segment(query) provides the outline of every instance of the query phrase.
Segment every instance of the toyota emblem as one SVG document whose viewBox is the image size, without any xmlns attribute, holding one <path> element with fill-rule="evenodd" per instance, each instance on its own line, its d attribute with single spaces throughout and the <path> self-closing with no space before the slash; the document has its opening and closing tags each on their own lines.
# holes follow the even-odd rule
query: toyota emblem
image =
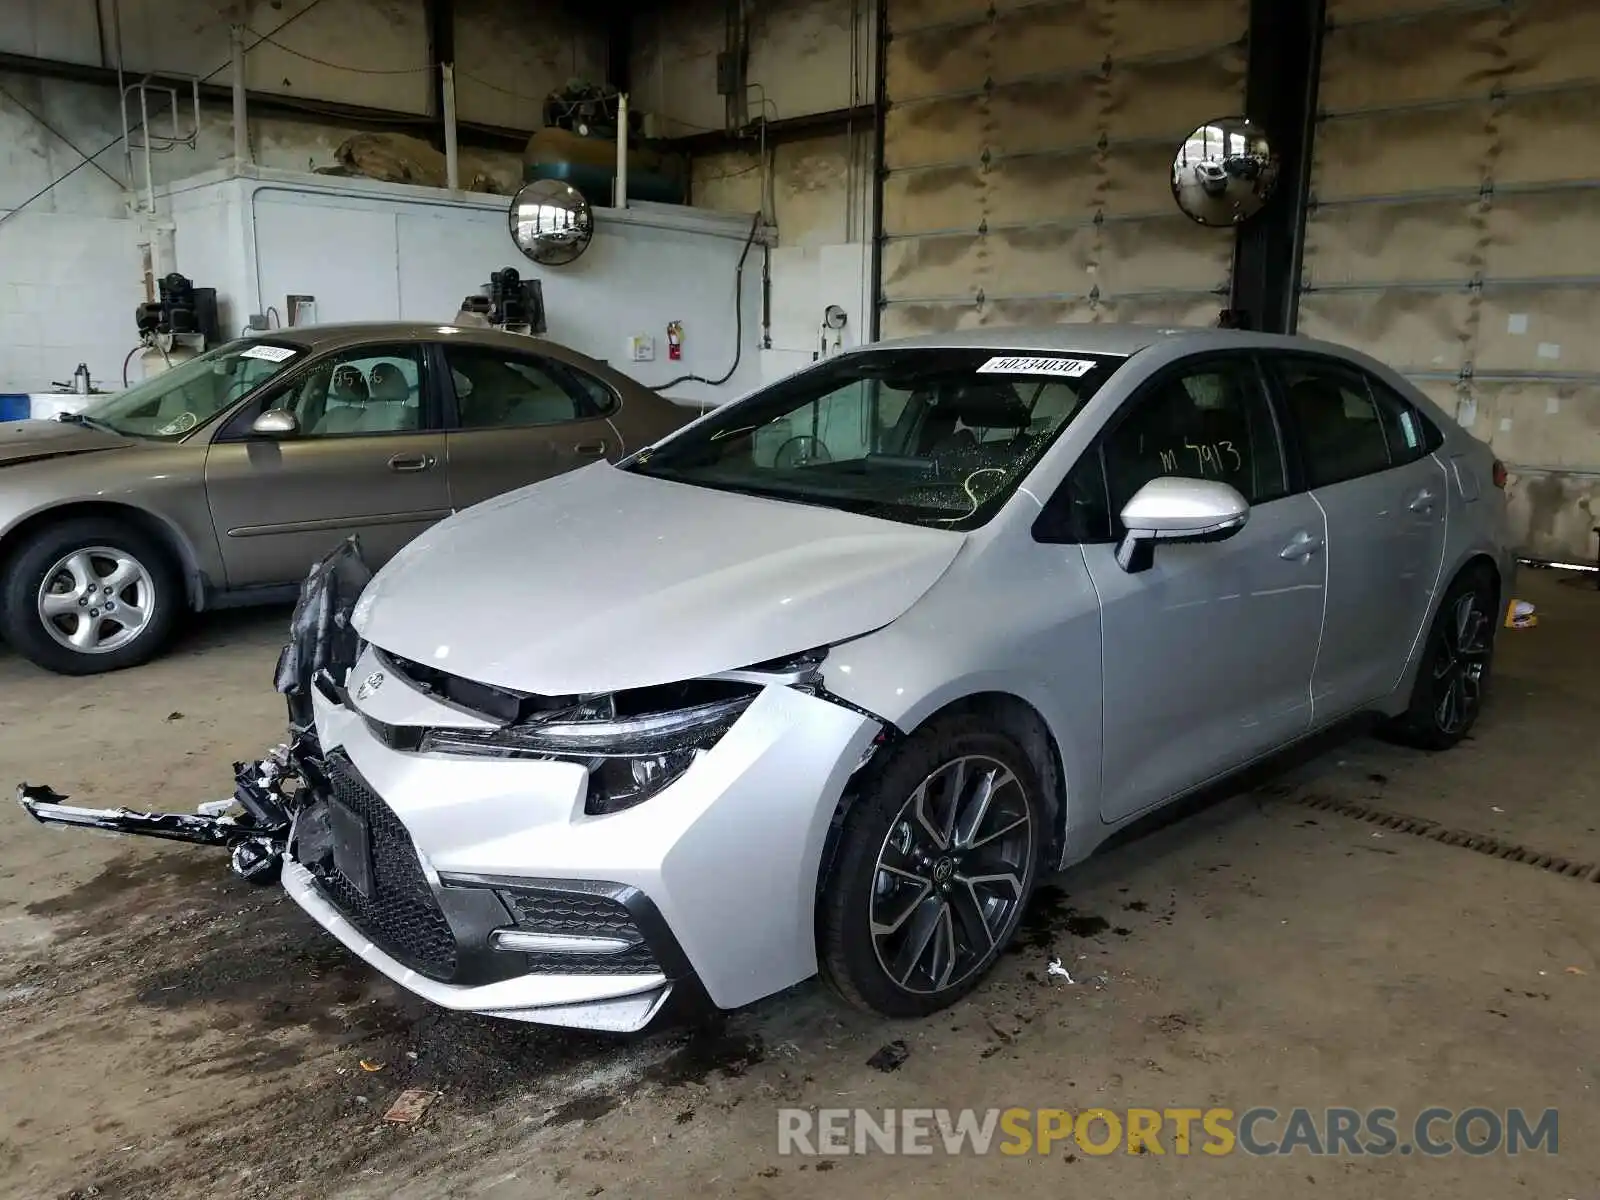
<svg viewBox="0 0 1600 1200">
<path fill-rule="evenodd" d="M 359 686 L 356 693 L 356 700 L 364 700 L 377 691 L 383 683 L 386 676 L 380 671 L 371 673 Z"/>
</svg>

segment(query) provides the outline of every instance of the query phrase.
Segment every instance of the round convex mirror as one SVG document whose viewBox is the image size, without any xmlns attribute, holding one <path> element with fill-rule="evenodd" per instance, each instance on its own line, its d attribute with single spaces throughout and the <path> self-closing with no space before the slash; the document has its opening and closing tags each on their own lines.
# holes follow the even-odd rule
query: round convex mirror
<svg viewBox="0 0 1600 1200">
<path fill-rule="evenodd" d="M 540 265 L 555 266 L 571 263 L 584 253 L 592 238 L 593 220 L 590 205 L 574 187 L 556 180 L 535 180 L 524 185 L 514 198 L 509 211 L 509 228 L 513 240 L 524 255 Z"/>
<path fill-rule="evenodd" d="M 1230 227 L 1244 223 L 1261 213 L 1278 185 L 1279 159 L 1264 131 L 1242 116 L 1213 119 L 1195 129 L 1178 149 L 1172 165 L 1171 191 L 1181 211 L 1199 224 L 1212 227 Z"/>
</svg>

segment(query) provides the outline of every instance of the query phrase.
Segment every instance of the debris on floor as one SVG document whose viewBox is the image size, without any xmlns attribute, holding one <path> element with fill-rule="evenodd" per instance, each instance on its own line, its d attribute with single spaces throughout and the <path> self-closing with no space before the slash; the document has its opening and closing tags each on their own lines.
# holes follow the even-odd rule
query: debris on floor
<svg viewBox="0 0 1600 1200">
<path fill-rule="evenodd" d="M 1059 977 L 1065 979 L 1068 984 L 1072 984 L 1076 982 L 1058 957 L 1050 961 L 1047 968 L 1047 974 L 1051 977 Z"/>
<path fill-rule="evenodd" d="M 910 1057 L 909 1047 L 904 1040 L 896 1040 L 884 1045 L 868 1059 L 866 1065 L 882 1072 L 892 1072 L 899 1069 Z"/>
<path fill-rule="evenodd" d="M 401 1124 L 414 1124 L 421 1119 L 431 1105 L 441 1093 L 418 1088 L 411 1088 L 401 1093 L 383 1117 L 384 1121 Z"/>
<path fill-rule="evenodd" d="M 1505 618 L 1505 628 L 1529 628 L 1538 625 L 1538 618 L 1533 604 L 1527 601 L 1512 599 L 1508 605 Z"/>
</svg>

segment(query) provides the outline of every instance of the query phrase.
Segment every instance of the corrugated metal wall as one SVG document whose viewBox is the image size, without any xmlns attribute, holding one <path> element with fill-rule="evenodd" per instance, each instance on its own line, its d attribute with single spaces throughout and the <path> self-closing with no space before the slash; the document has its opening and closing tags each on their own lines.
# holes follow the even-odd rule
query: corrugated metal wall
<svg viewBox="0 0 1600 1200">
<path fill-rule="evenodd" d="M 1592 557 L 1600 500 L 1600 118 L 1600 3 L 1595 0 L 1329 0 L 1300 312 L 1300 331 L 1361 347 L 1410 373 L 1511 466 L 1513 511 L 1526 549 L 1545 557 Z"/>
<path fill-rule="evenodd" d="M 1225 304 L 1234 239 L 1231 231 L 1198 227 L 1176 210 L 1169 187 L 1174 150 L 1196 124 L 1243 111 L 1248 0 L 929 0 L 889 0 L 883 193 L 882 334 L 886 336 L 962 327 L 1083 320 L 1212 322 Z"/>
</svg>

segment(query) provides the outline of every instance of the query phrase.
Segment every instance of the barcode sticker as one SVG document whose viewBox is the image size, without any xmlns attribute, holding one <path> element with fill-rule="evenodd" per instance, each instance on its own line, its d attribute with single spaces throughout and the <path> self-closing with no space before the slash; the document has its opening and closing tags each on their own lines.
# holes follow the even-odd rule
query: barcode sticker
<svg viewBox="0 0 1600 1200">
<path fill-rule="evenodd" d="M 1046 375 L 1078 378 L 1092 371 L 1097 364 L 1092 360 L 1052 357 L 1029 357 L 1007 356 L 991 358 L 978 368 L 978 373 L 1001 373 Z"/>
<path fill-rule="evenodd" d="M 293 348 L 262 344 L 257 344 L 247 348 L 240 353 L 240 357 L 264 360 L 271 362 L 283 362 L 298 352 Z"/>
</svg>

